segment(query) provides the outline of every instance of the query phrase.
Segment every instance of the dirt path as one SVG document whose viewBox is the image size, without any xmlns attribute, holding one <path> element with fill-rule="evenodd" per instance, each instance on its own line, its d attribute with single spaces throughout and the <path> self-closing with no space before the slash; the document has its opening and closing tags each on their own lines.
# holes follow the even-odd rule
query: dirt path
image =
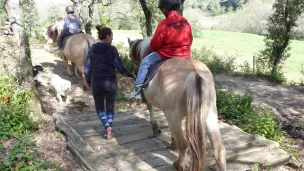
<svg viewBox="0 0 304 171">
<path fill-rule="evenodd" d="M 32 48 L 32 59 L 33 65 L 42 65 L 46 71 L 40 73 L 38 79 L 41 83 L 38 87 L 39 94 L 42 102 L 43 111 L 48 119 L 51 120 L 52 113 L 59 112 L 64 115 L 76 115 L 95 112 L 94 102 L 91 91 L 84 92 L 81 88 L 81 79 L 70 78 L 64 68 L 62 60 L 53 54 L 47 52 L 41 47 L 37 46 Z M 304 161 L 304 141 L 304 86 L 289 87 L 270 83 L 264 80 L 254 79 L 246 79 L 242 77 L 235 77 L 223 75 L 217 75 L 216 80 L 220 82 L 224 89 L 231 89 L 239 93 L 243 93 L 247 90 L 251 90 L 256 104 L 264 104 L 271 107 L 280 115 L 280 119 L 286 123 L 285 126 L 292 136 L 298 139 L 291 145 L 295 145 L 300 152 L 300 161 Z M 40 148 L 40 153 L 47 159 L 55 161 L 62 162 L 62 166 L 66 168 L 66 170 L 76 170 L 80 168 L 65 148 L 66 144 L 64 136 L 54 130 L 54 125 L 50 121 L 45 127 L 38 136 L 38 144 Z M 72 90 L 70 94 L 70 101 L 63 104 L 59 104 L 52 93 L 49 92 L 48 87 L 49 78 L 52 72 L 53 73 L 57 74 L 63 78 L 72 81 Z M 127 79 L 120 79 L 120 85 L 123 85 L 123 92 L 129 91 L 127 87 L 132 86 L 132 81 Z M 117 102 L 117 106 L 118 106 L 126 102 Z M 128 102 L 130 106 L 134 106 L 134 102 Z M 288 170 L 293 170 L 286 166 Z"/>
</svg>

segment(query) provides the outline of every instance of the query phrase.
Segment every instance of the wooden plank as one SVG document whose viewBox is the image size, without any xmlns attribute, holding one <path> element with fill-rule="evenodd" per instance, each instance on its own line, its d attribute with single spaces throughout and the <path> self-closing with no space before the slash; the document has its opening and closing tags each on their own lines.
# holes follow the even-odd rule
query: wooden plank
<svg viewBox="0 0 304 171">
<path fill-rule="evenodd" d="M 110 159 L 109 161 L 113 159 L 119 158 L 121 159 L 125 158 L 129 158 L 131 156 L 138 156 L 138 155 L 152 151 L 163 150 L 167 149 L 169 146 L 169 144 L 165 142 L 158 141 L 157 139 L 151 138 L 150 139 L 146 139 L 129 143 L 126 143 L 122 145 L 118 144 L 119 145 L 108 146 L 104 146 L 95 152 L 94 155 L 97 156 L 101 157 L 105 159 Z"/>
</svg>

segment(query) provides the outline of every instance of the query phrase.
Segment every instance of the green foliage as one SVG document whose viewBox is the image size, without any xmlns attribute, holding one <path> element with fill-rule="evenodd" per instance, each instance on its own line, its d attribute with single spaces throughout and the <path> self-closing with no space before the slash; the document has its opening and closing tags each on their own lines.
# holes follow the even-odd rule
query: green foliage
<svg viewBox="0 0 304 171">
<path fill-rule="evenodd" d="M 48 170 L 51 168 L 57 170 L 62 170 L 55 164 L 40 159 L 36 151 L 36 146 L 33 135 L 28 134 L 32 131 L 37 130 L 38 126 L 38 123 L 33 121 L 30 117 L 30 110 L 28 101 L 29 101 L 31 97 L 31 93 L 27 92 L 18 85 L 16 79 L 11 75 L 6 74 L 2 74 L 0 77 L 0 170 L 7 171 L 14 170 L 19 171 L 23 171 Z"/>
<path fill-rule="evenodd" d="M 241 73 L 245 75 L 253 75 L 254 73 L 253 69 L 251 68 L 248 61 L 246 61 L 243 63 L 244 64 L 240 66 L 241 70 Z"/>
<path fill-rule="evenodd" d="M 132 62 L 129 58 L 127 54 L 123 53 L 125 54 L 120 54 L 120 58 L 122 62 L 128 71 L 131 72 L 133 71 L 133 66 Z"/>
<path fill-rule="evenodd" d="M 0 3 L 0 26 L 4 25 L 4 24 L 6 20 L 6 15 L 4 5 L 4 3 Z"/>
<path fill-rule="evenodd" d="M 99 6 L 97 10 L 99 18 L 99 23 L 100 25 L 108 27 L 109 23 L 112 21 L 111 17 L 110 17 L 106 15 L 105 14 L 106 7 L 102 6 Z"/>
<path fill-rule="evenodd" d="M 119 23 L 118 29 L 121 30 L 131 30 L 136 29 L 136 23 L 133 22 L 127 19 L 125 20 L 121 20 Z"/>
<path fill-rule="evenodd" d="M 290 55 L 289 50 L 290 52 L 290 43 L 292 30 L 297 24 L 296 22 L 298 18 L 304 10 L 304 0 L 288 0 L 290 1 L 282 0 L 277 0 L 273 6 L 275 12 L 269 17 L 268 22 L 269 23 L 268 28 L 268 33 L 264 41 L 266 46 L 264 50 L 260 51 L 258 58 L 259 63 L 265 63 L 263 70 L 264 74 L 266 73 L 271 79 L 276 80 L 282 80 L 282 69 L 281 65 Z"/>
<path fill-rule="evenodd" d="M 254 163 L 253 168 L 252 166 L 252 171 L 259 171 L 259 163 Z"/>
<path fill-rule="evenodd" d="M 203 47 L 199 50 L 195 49 L 192 51 L 192 55 L 194 59 L 196 59 L 202 62 L 208 66 L 210 70 L 214 73 L 222 73 L 220 72 L 229 73 L 234 73 L 236 68 L 235 63 L 235 57 L 231 56 L 226 57 L 218 55 L 212 51 L 207 49 L 206 47 Z"/>
<path fill-rule="evenodd" d="M 30 100 L 31 94 L 28 92 L 18 87 L 15 79 L 10 75 L 1 75 L 0 78 L 0 129 L 2 132 L 19 133 L 23 134 L 29 131 L 37 128 L 37 123 L 32 121 L 30 117 L 30 111 L 28 101 Z"/>
<path fill-rule="evenodd" d="M 202 38 L 203 37 L 203 33 L 201 29 L 199 27 L 197 21 L 193 21 L 191 24 L 192 30 L 192 34 L 194 38 Z"/>
<path fill-rule="evenodd" d="M 271 15 L 271 4 L 269 3 L 264 3 L 260 1 L 262 0 L 251 0 L 240 8 L 239 8 L 235 12 L 231 6 L 227 9 L 227 15 L 224 15 L 220 17 L 219 18 L 218 24 L 217 24 L 211 28 L 213 29 L 229 31 L 239 32 L 255 34 L 263 35 L 266 34 L 266 22 L 267 18 Z"/>
<path fill-rule="evenodd" d="M 126 99 L 125 98 L 123 92 L 124 89 L 123 86 L 122 87 L 119 83 L 118 86 L 116 98 L 117 101 L 122 100 Z"/>
<path fill-rule="evenodd" d="M 34 0 L 22 0 L 18 3 L 20 3 L 21 12 L 21 16 L 23 23 L 23 27 L 25 30 L 27 34 L 31 35 L 31 31 L 38 25 L 39 17 L 36 7 L 35 2 Z"/>
<path fill-rule="evenodd" d="M 49 168 L 51 168 L 57 170 L 62 170 L 64 169 L 60 169 L 57 165 L 40 159 L 35 150 L 36 149 L 36 145 L 33 136 L 27 134 L 18 136 L 11 134 L 0 133 L 1 134 L 11 138 L 11 146 L 7 148 L 5 148 L 3 144 L 0 142 L 0 170 L 5 171 L 9 171 L 13 170 L 20 171 L 26 171 L 45 170 L 49 170 Z M 4 154 L 3 156 L 1 155 Z"/>
<path fill-rule="evenodd" d="M 137 0 L 129 0 L 131 1 L 132 13 L 132 20 L 136 21 L 140 24 L 140 28 L 142 36 L 145 37 L 147 36 L 146 29 L 146 23 L 145 16 L 143 12 L 142 8 L 139 1 Z M 152 28 L 155 29 L 160 21 L 165 17 L 162 13 L 158 8 L 158 1 L 146 1 L 148 9 L 149 9 L 152 15 Z"/>
<path fill-rule="evenodd" d="M 228 123 L 236 125 L 248 133 L 260 135 L 268 139 L 276 141 L 280 141 L 283 136 L 283 132 L 281 130 L 281 126 L 275 120 L 275 115 L 269 108 L 261 107 L 262 106 L 254 107 L 252 104 L 253 99 L 251 94 L 247 92 L 246 94 L 242 96 L 234 93 L 230 91 L 217 90 L 217 106 L 219 115 L 223 115 L 225 119 Z"/>
</svg>

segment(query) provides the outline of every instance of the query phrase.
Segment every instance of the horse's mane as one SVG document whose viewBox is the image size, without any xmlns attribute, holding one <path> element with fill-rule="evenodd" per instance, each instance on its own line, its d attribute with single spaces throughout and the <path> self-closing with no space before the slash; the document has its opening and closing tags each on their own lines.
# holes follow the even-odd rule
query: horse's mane
<svg viewBox="0 0 304 171">
<path fill-rule="evenodd" d="M 151 37 L 146 37 L 148 38 L 140 39 L 143 40 L 139 43 L 138 50 L 139 50 L 141 59 L 142 59 L 150 53 L 150 48 L 149 50 L 151 39 Z"/>
<path fill-rule="evenodd" d="M 149 44 L 150 46 L 151 37 L 146 37 L 148 38 L 141 39 L 137 39 L 133 41 L 132 42 L 130 46 L 130 56 L 133 60 L 135 63 L 139 65 L 141 60 L 145 57 L 150 53 Z"/>
<path fill-rule="evenodd" d="M 57 40 L 58 36 L 58 30 L 56 27 L 54 31 L 52 30 L 52 26 L 54 25 L 51 25 L 47 27 L 47 29 L 46 33 L 48 37 L 54 40 Z"/>
</svg>

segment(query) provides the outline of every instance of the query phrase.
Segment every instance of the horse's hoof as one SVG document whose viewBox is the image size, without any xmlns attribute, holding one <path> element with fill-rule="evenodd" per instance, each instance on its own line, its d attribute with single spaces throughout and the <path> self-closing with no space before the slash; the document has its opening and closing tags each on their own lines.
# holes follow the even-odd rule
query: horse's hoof
<svg viewBox="0 0 304 171">
<path fill-rule="evenodd" d="M 83 86 L 83 91 L 86 91 L 86 86 Z"/>
<path fill-rule="evenodd" d="M 159 129 L 156 131 L 153 130 L 153 136 L 156 137 L 161 135 L 162 131 Z"/>
<path fill-rule="evenodd" d="M 185 166 L 180 165 L 178 161 L 175 161 L 173 164 L 174 167 L 176 171 L 184 171 Z"/>
</svg>

